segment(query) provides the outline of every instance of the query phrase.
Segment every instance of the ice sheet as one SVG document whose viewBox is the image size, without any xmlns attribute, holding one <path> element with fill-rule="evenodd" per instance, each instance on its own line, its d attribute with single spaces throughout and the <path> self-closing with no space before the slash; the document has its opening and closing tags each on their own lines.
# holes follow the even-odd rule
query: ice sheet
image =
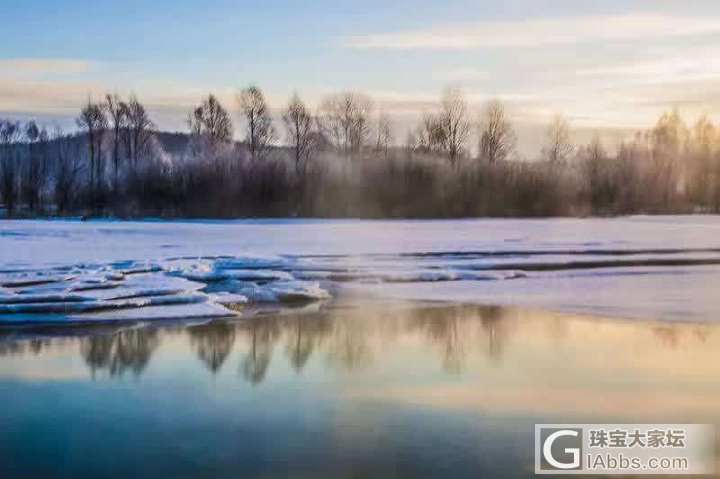
<svg viewBox="0 0 720 479">
<path fill-rule="evenodd" d="M 183 308 L 196 315 L 205 308 L 212 314 L 235 314 L 242 303 L 312 301 L 347 292 L 407 298 L 508 304 L 611 315 L 669 319 L 720 320 L 720 299 L 715 292 L 720 284 L 720 218 L 715 216 L 664 216 L 584 219 L 403 221 L 320 220 L 129 222 L 101 221 L 0 221 L 0 323 L 8 323 L 20 316 L 79 318 L 86 316 L 147 318 L 182 315 Z"/>
</svg>

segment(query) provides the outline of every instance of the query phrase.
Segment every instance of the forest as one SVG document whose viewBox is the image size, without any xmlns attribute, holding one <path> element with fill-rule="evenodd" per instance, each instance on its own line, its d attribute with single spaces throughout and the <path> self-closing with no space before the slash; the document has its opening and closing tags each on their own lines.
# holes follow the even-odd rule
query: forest
<svg viewBox="0 0 720 479">
<path fill-rule="evenodd" d="M 606 145 L 597 137 L 587 144 L 574 144 L 571 122 L 559 114 L 548 123 L 543 146 L 532 159 L 522 158 L 516 151 L 517 135 L 504 103 L 493 99 L 474 112 L 460 89 L 446 88 L 434 109 L 422 115 L 415 127 L 400 134 L 391 116 L 374 106 L 371 97 L 351 91 L 328 95 L 314 111 L 295 93 L 283 108 L 272 109 L 260 88 L 251 85 L 238 93 L 233 111 L 211 94 L 187 114 L 187 132 L 171 133 L 159 131 L 145 107 L 135 96 L 124 98 L 109 93 L 100 101 L 89 101 L 79 110 L 74 131 L 49 130 L 35 121 L 21 122 L 0 118 L 0 217 L 35 217 L 68 216 L 131 218 L 148 217 L 175 218 L 305 217 L 416 218 L 573 216 L 678 213 L 714 213 L 720 211 L 720 129 L 705 115 L 689 126 L 676 110 L 663 114 L 652 128 L 638 132 L 618 145 Z M 234 126 L 234 111 L 243 119 Z"/>
</svg>

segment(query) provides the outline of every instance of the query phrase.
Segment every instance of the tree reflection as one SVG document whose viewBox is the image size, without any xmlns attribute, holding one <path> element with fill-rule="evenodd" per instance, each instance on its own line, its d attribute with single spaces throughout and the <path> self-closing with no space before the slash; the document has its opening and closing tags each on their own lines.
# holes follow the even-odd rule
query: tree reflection
<svg viewBox="0 0 720 479">
<path fill-rule="evenodd" d="M 214 375 L 218 372 L 231 352 L 236 338 L 236 326 L 226 322 L 215 322 L 207 324 L 195 326 L 188 328 L 188 332 L 191 346 L 196 349 L 198 357 Z"/>
<path fill-rule="evenodd" d="M 665 326 L 658 326 L 652 329 L 656 336 L 664 346 L 670 349 L 675 349 L 678 345 L 679 340 L 677 328 L 672 325 Z"/>
<path fill-rule="evenodd" d="M 330 346 L 328 352 L 328 362 L 332 365 L 337 366 L 348 371 L 352 371 L 368 365 L 372 360 L 371 350 L 368 344 L 368 332 L 367 330 L 369 321 L 364 321 L 360 318 L 338 318 L 334 322 Z"/>
<path fill-rule="evenodd" d="M 410 319 L 409 328 L 423 330 L 432 344 L 436 345 L 441 351 L 443 368 L 449 373 L 458 373 L 462 371 L 465 358 L 464 335 L 459 331 L 461 318 L 466 316 L 465 308 L 457 307 L 449 308 L 428 308 L 416 310 Z"/>
<path fill-rule="evenodd" d="M 443 365 L 445 370 L 452 373 L 458 373 L 462 371 L 465 361 L 465 356 L 464 337 L 459 331 L 461 325 L 460 320 L 457 316 L 457 310 L 454 315 L 439 323 L 436 323 L 435 333 L 441 333 L 444 348 L 443 357 Z"/>
<path fill-rule="evenodd" d="M 46 339 L 34 338 L 36 339 L 24 340 L 4 340 L 0 341 L 0 356 L 10 356 L 30 354 L 37 355 L 41 354 L 43 350 L 52 344 L 52 339 Z"/>
<path fill-rule="evenodd" d="M 240 366 L 240 372 L 243 378 L 254 385 L 260 384 L 264 380 L 271 360 L 273 344 L 279 336 L 280 331 L 277 320 L 260 318 L 247 319 L 247 328 L 243 328 L 243 333 L 249 338 L 249 348 L 242 360 Z"/>
<path fill-rule="evenodd" d="M 329 333 L 331 330 L 331 323 L 326 316 L 312 316 L 304 317 L 298 316 L 285 325 L 285 329 L 287 333 L 286 356 L 293 369 L 298 373 L 302 371 L 315 349 Z"/>
<path fill-rule="evenodd" d="M 705 343 L 709 337 L 712 331 L 708 325 L 698 325 L 694 330 L 694 335 L 700 343 Z"/>
<path fill-rule="evenodd" d="M 503 319 L 505 313 L 503 308 L 496 306 L 486 306 L 477 308 L 479 313 L 482 326 L 487 335 L 487 354 L 489 358 L 497 362 L 501 360 L 507 333 L 506 323 Z"/>
<path fill-rule="evenodd" d="M 0 356 L 9 356 L 22 355 L 27 352 L 26 343 L 19 341 L 4 341 L 0 343 Z"/>
<path fill-rule="evenodd" d="M 127 370 L 138 376 L 144 371 L 154 351 L 159 344 L 158 330 L 146 328 L 124 330 L 110 335 L 99 335 L 82 338 L 80 348 L 82 357 L 90 368 L 93 375 L 99 370 L 107 370 L 111 377 L 123 375 Z"/>
<path fill-rule="evenodd" d="M 440 351 L 443 368 L 446 372 L 456 374 L 464 371 L 468 354 L 474 347 L 485 352 L 488 358 L 496 362 L 501 360 L 504 347 L 508 334 L 508 323 L 504 320 L 506 312 L 504 308 L 496 306 L 485 306 L 463 305 L 443 308 L 433 307 L 423 308 L 415 310 L 409 319 L 408 326 L 409 330 L 419 330 L 424 332 L 428 340 Z M 475 345 L 474 337 L 485 342 L 485 346 Z"/>
</svg>

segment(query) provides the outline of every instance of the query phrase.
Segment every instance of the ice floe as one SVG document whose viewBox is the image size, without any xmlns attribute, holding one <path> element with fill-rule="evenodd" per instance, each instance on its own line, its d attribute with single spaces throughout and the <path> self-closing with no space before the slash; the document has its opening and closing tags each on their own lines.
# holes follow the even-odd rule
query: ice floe
<svg viewBox="0 0 720 479">
<path fill-rule="evenodd" d="M 321 300 L 330 298 L 330 293 L 316 282 L 300 281 L 280 281 L 263 285 L 259 285 L 254 283 L 240 282 L 228 285 L 237 293 L 247 298 L 251 302 L 260 303 L 275 302 L 284 303 Z"/>
</svg>

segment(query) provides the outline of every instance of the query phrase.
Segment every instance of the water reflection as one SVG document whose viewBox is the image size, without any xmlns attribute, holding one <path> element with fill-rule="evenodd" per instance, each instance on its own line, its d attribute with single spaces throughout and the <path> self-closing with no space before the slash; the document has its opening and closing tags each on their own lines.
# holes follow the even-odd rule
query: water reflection
<svg viewBox="0 0 720 479">
<path fill-rule="evenodd" d="M 50 344 L 50 340 L 36 339 L 31 339 L 26 341 L 0 341 L 0 356 L 4 356 L 28 354 L 37 355 L 43 351 L 44 347 Z"/>
<path fill-rule="evenodd" d="M 268 379 L 276 346 L 285 353 L 274 358 L 281 365 L 300 375 L 313 359 L 329 371 L 349 373 L 382 369 L 385 362 L 395 357 L 397 348 L 421 351 L 423 363 L 435 363 L 445 374 L 456 375 L 470 373 L 481 368 L 495 368 L 524 360 L 525 355 L 534 350 L 547 362 L 562 352 L 567 355 L 578 354 L 584 342 L 598 350 L 611 350 L 619 338 L 631 347 L 628 351 L 612 353 L 618 358 L 625 358 L 625 367 L 640 362 L 633 352 L 640 345 L 647 357 L 662 357 L 665 351 L 676 351 L 678 364 L 701 351 L 715 358 L 716 325 L 603 320 L 596 318 L 528 312 L 491 306 L 414 304 L 398 303 L 383 306 L 351 305 L 331 305 L 320 309 L 287 314 L 259 315 L 233 321 L 217 321 L 191 326 L 140 327 L 94 330 L 73 330 L 71 337 L 61 330 L 38 335 L 8 331 L 0 334 L 0 356 L 21 358 L 42 356 L 46 350 L 69 351 L 75 348 L 93 378 L 99 372 L 105 372 L 111 377 L 123 376 L 127 372 L 140 377 L 152 361 L 153 354 L 167 343 L 177 350 L 189 349 L 209 373 L 218 374 L 230 360 L 241 378 L 254 386 Z M 615 363 L 607 361 L 601 365 L 606 370 Z"/>
<path fill-rule="evenodd" d="M 0 441 L 0 459 L 20 457 L 14 462 L 0 461 L 1 477 L 52 477 L 57 463 L 70 470 L 68 477 L 82 476 L 88 470 L 110 477 L 137 477 L 137 470 L 125 465 L 142 464 L 144 477 L 287 477 L 300 470 L 308 477 L 359 477 L 429 477 L 532 477 L 532 424 L 573 422 L 720 423 L 720 337 L 718 325 L 626 321 L 478 306 L 412 303 L 328 304 L 324 307 L 256 315 L 249 311 L 244 319 L 187 325 L 42 331 L 6 331 L 0 334 L 0 391 L 6 400 L 0 412 L 0 428 L 13 431 L 12 441 Z M 108 382 L 121 385 L 107 395 Z"/>
<path fill-rule="evenodd" d="M 249 344 L 240 364 L 240 372 L 243 378 L 254 385 L 261 383 L 265 378 L 266 373 L 272 357 L 272 353 L 275 342 L 280 338 L 281 333 L 280 326 L 277 321 L 257 317 L 248 319 L 241 330 L 246 339 Z"/>
<path fill-rule="evenodd" d="M 217 373 L 223 365 L 233 348 L 236 337 L 236 328 L 234 324 L 223 322 L 213 323 L 188 327 L 187 332 L 190 340 L 190 344 L 196 351 L 198 357 L 207 367 L 212 373 Z"/>
<path fill-rule="evenodd" d="M 143 372 L 148 364 L 153 353 L 160 343 L 160 338 L 157 330 L 153 328 L 133 328 L 135 329 L 122 330 L 109 335 L 88 336 L 80 340 L 80 353 L 88 366 L 93 376 L 99 371 L 106 371 L 111 376 L 122 376 L 126 371 L 130 371 L 137 376 Z"/>
<path fill-rule="evenodd" d="M 287 328 L 285 352 L 288 361 L 296 373 L 300 373 L 303 369 L 316 348 L 322 346 L 323 338 L 327 337 L 331 330 L 332 322 L 329 318 L 315 315 L 306 317 L 299 316 L 288 321 Z"/>
<path fill-rule="evenodd" d="M 373 352 L 368 344 L 372 329 L 369 324 L 358 320 L 348 319 L 341 317 L 334 321 L 329 339 L 327 351 L 327 361 L 330 366 L 345 371 L 353 371 L 370 365 L 373 361 Z"/>
</svg>

